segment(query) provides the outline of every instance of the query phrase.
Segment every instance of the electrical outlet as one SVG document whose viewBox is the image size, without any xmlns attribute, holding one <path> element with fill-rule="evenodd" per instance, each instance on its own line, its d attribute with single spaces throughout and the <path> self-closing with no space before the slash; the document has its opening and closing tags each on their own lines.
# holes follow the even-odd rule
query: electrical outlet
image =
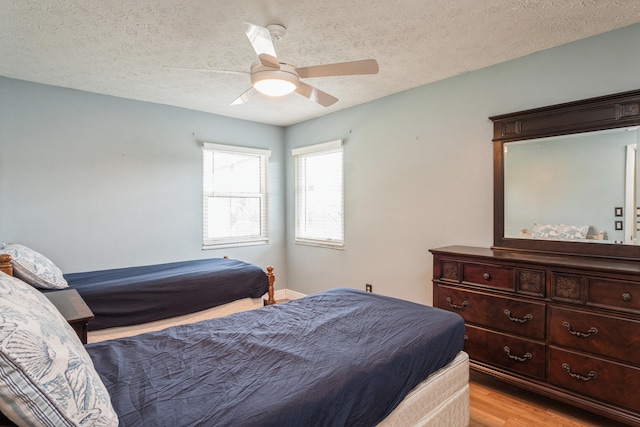
<svg viewBox="0 0 640 427">
<path fill-rule="evenodd" d="M 370 284 L 366 284 L 365 287 L 366 292 L 370 292 L 370 293 L 374 292 L 372 290 L 372 285 Z"/>
</svg>

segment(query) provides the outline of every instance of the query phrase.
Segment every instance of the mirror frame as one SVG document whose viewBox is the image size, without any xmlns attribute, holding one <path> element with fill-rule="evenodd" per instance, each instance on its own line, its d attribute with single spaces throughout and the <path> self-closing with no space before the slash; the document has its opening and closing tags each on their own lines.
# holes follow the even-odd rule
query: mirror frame
<svg viewBox="0 0 640 427">
<path fill-rule="evenodd" d="M 640 246 L 619 244 L 606 244 L 591 242 L 578 242 L 508 238 L 504 236 L 505 211 L 504 188 L 504 144 L 510 142 L 625 127 L 640 126 L 640 90 L 626 92 L 501 115 L 489 117 L 494 123 L 493 151 L 494 157 L 494 249 L 505 249 L 626 259 L 640 259 Z"/>
</svg>

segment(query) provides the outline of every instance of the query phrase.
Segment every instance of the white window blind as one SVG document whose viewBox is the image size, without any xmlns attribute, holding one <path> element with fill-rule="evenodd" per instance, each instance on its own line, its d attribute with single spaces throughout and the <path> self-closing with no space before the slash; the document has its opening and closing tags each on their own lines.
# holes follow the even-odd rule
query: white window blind
<svg viewBox="0 0 640 427">
<path fill-rule="evenodd" d="M 344 215 L 343 156 L 342 140 L 337 140 L 320 144 L 292 149 L 295 163 L 295 242 L 305 244 L 333 247 L 344 247 Z"/>
<path fill-rule="evenodd" d="M 268 243 L 268 197 L 267 189 L 269 150 L 215 144 L 203 143 L 203 249 Z"/>
</svg>

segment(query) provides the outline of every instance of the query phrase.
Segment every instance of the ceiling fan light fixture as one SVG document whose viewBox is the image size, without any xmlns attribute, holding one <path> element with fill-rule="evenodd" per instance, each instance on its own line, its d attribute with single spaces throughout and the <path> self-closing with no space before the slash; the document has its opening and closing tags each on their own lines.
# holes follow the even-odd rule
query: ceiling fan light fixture
<svg viewBox="0 0 640 427">
<path fill-rule="evenodd" d="M 266 95 L 276 97 L 283 96 L 291 93 L 296 90 L 300 83 L 300 79 L 294 69 L 289 64 L 280 63 L 280 69 L 274 69 L 258 63 L 252 67 L 251 74 L 251 81 L 254 88 L 258 91 Z"/>
<path fill-rule="evenodd" d="M 255 89 L 264 94 L 270 96 L 277 97 L 286 95 L 292 93 L 297 87 L 293 82 L 286 80 L 278 78 L 266 78 L 254 82 L 253 85 Z"/>
</svg>

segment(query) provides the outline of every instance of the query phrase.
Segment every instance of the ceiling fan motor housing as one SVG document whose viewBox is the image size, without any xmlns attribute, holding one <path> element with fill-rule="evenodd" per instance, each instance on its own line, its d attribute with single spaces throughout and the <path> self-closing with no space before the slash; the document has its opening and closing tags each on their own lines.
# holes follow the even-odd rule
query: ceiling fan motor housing
<svg viewBox="0 0 640 427">
<path fill-rule="evenodd" d="M 269 32 L 272 38 L 273 39 L 277 41 L 281 40 L 285 35 L 287 30 L 285 26 L 280 24 L 270 24 L 266 27 Z"/>
</svg>

